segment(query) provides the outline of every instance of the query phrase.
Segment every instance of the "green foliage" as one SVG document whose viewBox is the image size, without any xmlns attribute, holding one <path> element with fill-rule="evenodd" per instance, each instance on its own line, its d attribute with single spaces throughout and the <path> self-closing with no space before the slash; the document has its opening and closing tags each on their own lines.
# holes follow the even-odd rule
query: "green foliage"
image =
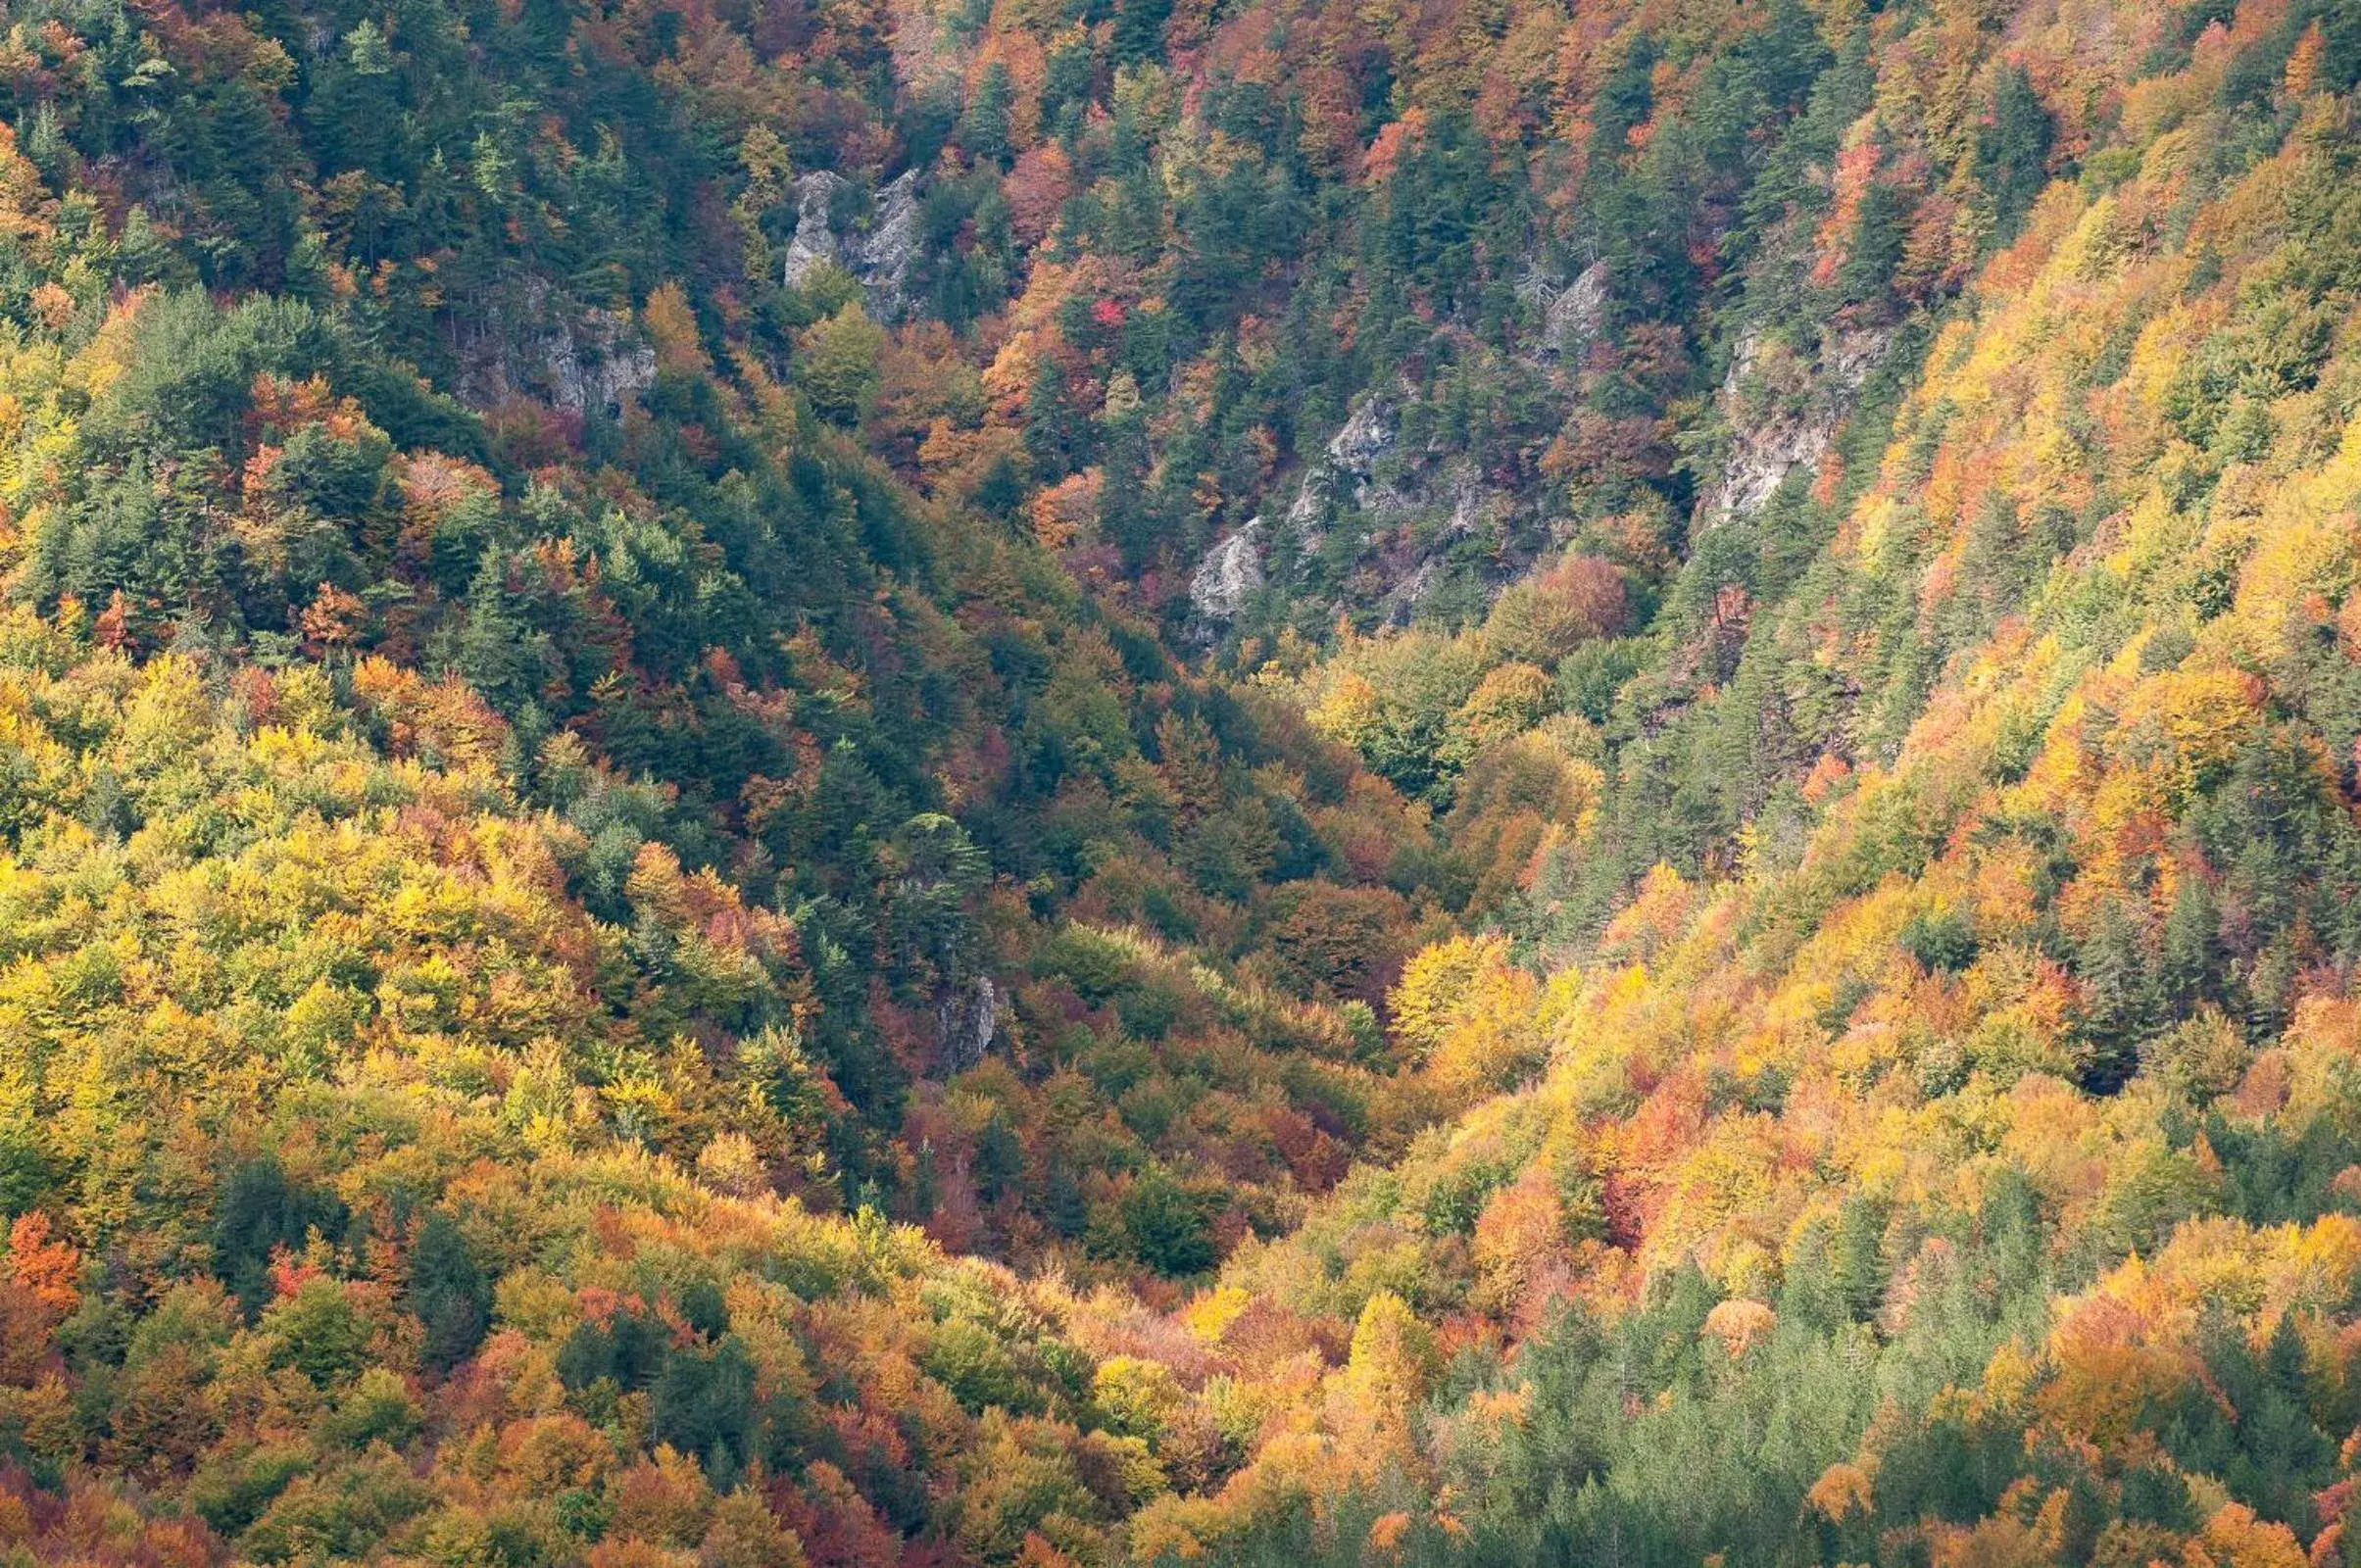
<svg viewBox="0 0 2361 1568">
<path fill-rule="evenodd" d="M 371 1330 L 343 1288 L 332 1280 L 318 1278 L 304 1283 L 264 1312 L 260 1326 L 274 1342 L 273 1360 L 300 1373 L 316 1387 L 324 1391 L 338 1389 L 355 1378 L 369 1364 Z"/>
<path fill-rule="evenodd" d="M 1902 928 L 1897 939 L 1905 952 L 1923 968 L 1931 972 L 1958 972 L 1966 969 L 1975 959 L 1980 949 L 1973 922 L 1963 911 L 1947 909 L 1917 914 Z"/>
<path fill-rule="evenodd" d="M 1197 1274 L 1213 1264 L 1215 1254 L 1202 1199 L 1161 1170 L 1149 1172 L 1132 1183 L 1120 1201 L 1120 1218 L 1130 1252 L 1150 1267 L 1170 1277 Z"/>
<path fill-rule="evenodd" d="M 755 1367 L 735 1340 L 726 1337 L 710 1349 L 685 1349 L 668 1355 L 649 1391 L 650 1431 L 655 1440 L 702 1460 L 717 1487 L 733 1485 L 749 1457 L 757 1451 Z"/>
<path fill-rule="evenodd" d="M 418 1228 L 412 1250 L 409 1285 L 412 1309 L 425 1327 L 424 1355 L 429 1366 L 444 1373 L 470 1355 L 481 1342 L 489 1324 L 490 1285 L 470 1254 L 457 1224 L 439 1210 L 429 1213 Z"/>
<path fill-rule="evenodd" d="M 797 367 L 798 379 L 820 416 L 842 424 L 859 423 L 876 395 L 879 382 L 878 359 L 886 340 L 883 332 L 856 303 L 848 303 L 809 329 L 800 340 Z"/>
<path fill-rule="evenodd" d="M 300 1252 L 315 1234 L 339 1239 L 349 1217 L 346 1207 L 333 1194 L 304 1182 L 290 1181 L 276 1159 L 268 1155 L 239 1163 L 225 1178 L 213 1230 L 214 1272 L 250 1315 L 259 1310 L 271 1293 L 271 1269 L 277 1256 Z"/>
<path fill-rule="evenodd" d="M 2320 1560 L 2351 1478 L 2349 974 L 2361 949 L 2347 336 L 2361 272 L 2351 6 L 2113 8 L 2069 30 L 1936 8 L 1236 8 L 746 7 L 609 16 L 415 0 L 369 15 L 35 3 L 10 20 L 0 169 L 0 1205 L 14 1221 L 0 1290 L 0 1525 L 32 1558 L 471 1564 L 1111 1561 L 1148 1540 L 1207 1561 L 2218 1561 L 2231 1498 Z M 1485 933 L 1493 984 L 1431 1041 L 1397 980 L 1418 945 Z M 1241 593 L 1196 574 L 1218 539 Z"/>
</svg>

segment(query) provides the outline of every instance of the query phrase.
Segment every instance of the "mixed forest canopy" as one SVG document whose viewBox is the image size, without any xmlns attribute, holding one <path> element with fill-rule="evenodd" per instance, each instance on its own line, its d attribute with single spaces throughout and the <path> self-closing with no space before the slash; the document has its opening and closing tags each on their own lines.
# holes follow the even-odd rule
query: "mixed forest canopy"
<svg viewBox="0 0 2361 1568">
<path fill-rule="evenodd" d="M 2361 0 L 0 0 L 0 1555 L 106 1568 L 890 1568 L 1524 1563 L 2290 1568 L 2360 1562 L 2361 1149 Z"/>
</svg>

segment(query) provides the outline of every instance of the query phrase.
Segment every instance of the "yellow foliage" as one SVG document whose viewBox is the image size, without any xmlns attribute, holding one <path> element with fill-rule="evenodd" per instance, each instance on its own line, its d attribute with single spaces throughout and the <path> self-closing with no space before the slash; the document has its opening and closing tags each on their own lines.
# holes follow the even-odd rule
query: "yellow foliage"
<svg viewBox="0 0 2361 1568">
<path fill-rule="evenodd" d="M 648 295 L 640 315 L 642 325 L 652 343 L 660 369 L 676 374 L 702 374 L 711 370 L 711 363 L 702 344 L 699 326 L 685 292 L 677 282 L 666 281 Z"/>
<path fill-rule="evenodd" d="M 2249 1507 L 2232 1502 L 2212 1513 L 2197 1538 L 2184 1547 L 2182 1561 L 2186 1568 L 2307 1568 L 2310 1559 L 2285 1524 L 2258 1521 Z"/>
<path fill-rule="evenodd" d="M 1539 984 L 1530 974 L 1510 961 L 1505 938 L 1458 935 L 1421 951 L 1406 963 L 1388 1000 L 1396 1035 L 1445 1085 L 1461 1094 L 1505 1087 L 1539 1063 L 1545 1045 L 1533 1022 Z"/>
<path fill-rule="evenodd" d="M 1862 1469 L 1852 1463 L 1839 1462 L 1828 1467 L 1806 1494 L 1806 1505 L 1826 1519 L 1839 1524 L 1855 1513 L 1867 1513 L 1873 1505 L 1872 1478 Z"/>
<path fill-rule="evenodd" d="M 1768 1337 L 1776 1323 L 1776 1315 L 1768 1305 L 1760 1301 L 1734 1298 L 1717 1303 L 1707 1315 L 1701 1332 L 1718 1341 L 1732 1360 L 1742 1359 L 1748 1349 Z"/>
<path fill-rule="evenodd" d="M 1205 1294 L 1192 1302 L 1186 1310 L 1185 1320 L 1191 1333 L 1205 1343 L 1217 1343 L 1227 1329 L 1252 1303 L 1252 1293 L 1233 1285 L 1224 1285 Z"/>
<path fill-rule="evenodd" d="M 1433 1336 L 1404 1301 L 1393 1293 L 1381 1291 L 1372 1296 L 1361 1311 L 1353 1336 L 1345 1377 L 1350 1388 L 1369 1410 L 1394 1412 L 1403 1418 L 1422 1401 L 1441 1366 Z"/>
</svg>

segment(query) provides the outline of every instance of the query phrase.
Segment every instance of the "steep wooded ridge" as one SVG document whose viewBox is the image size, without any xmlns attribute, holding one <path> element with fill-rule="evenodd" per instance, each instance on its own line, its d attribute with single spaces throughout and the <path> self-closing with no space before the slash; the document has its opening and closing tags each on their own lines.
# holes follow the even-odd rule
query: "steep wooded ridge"
<svg viewBox="0 0 2361 1568">
<path fill-rule="evenodd" d="M 111 1568 L 372 1563 L 502 1568 L 1171 1563 L 2339 1564 L 2361 1554 L 2361 10 L 2354 0 L 0 0 L 0 1553 Z"/>
</svg>

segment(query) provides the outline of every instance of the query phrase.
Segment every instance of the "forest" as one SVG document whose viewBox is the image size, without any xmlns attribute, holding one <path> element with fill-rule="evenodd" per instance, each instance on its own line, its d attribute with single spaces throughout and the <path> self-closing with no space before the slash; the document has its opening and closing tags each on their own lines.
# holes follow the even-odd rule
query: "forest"
<svg viewBox="0 0 2361 1568">
<path fill-rule="evenodd" d="M 2361 0 L 0 0 L 0 1568 L 1318 1568 L 1521 1564 L 1910 1568 L 2351 1568 L 2361 1501 Z"/>
</svg>

